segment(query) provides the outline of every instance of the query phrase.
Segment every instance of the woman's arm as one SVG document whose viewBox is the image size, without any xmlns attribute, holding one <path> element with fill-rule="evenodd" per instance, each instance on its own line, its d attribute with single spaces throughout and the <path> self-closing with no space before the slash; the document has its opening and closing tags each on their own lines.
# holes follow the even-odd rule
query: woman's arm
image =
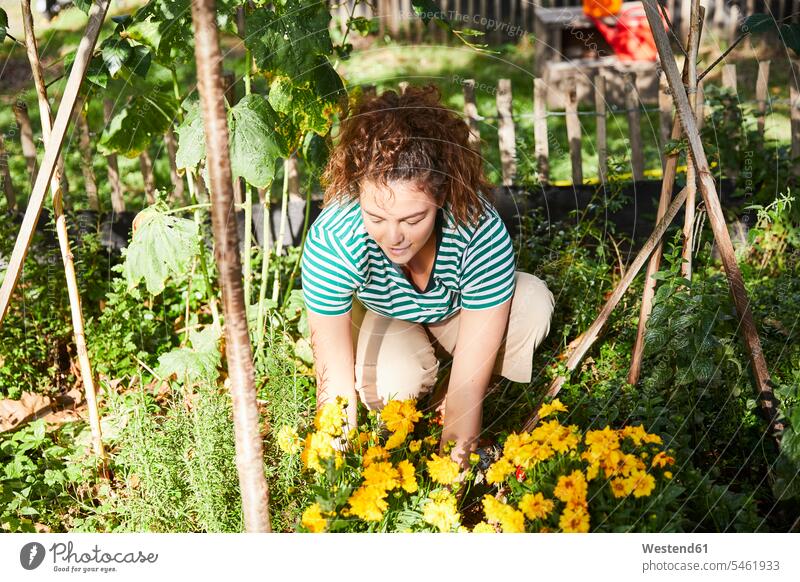
<svg viewBox="0 0 800 582">
<path fill-rule="evenodd" d="M 354 360 L 351 331 L 351 311 L 341 315 L 331 316 L 318 314 L 308 309 L 308 318 L 317 382 L 317 408 L 321 407 L 326 402 L 335 400 L 337 396 L 346 397 L 348 404 L 347 408 L 348 424 L 346 433 L 356 425 L 357 398 L 355 389 Z"/>
<path fill-rule="evenodd" d="M 502 304 L 485 310 L 461 309 L 458 334 L 454 352 L 445 408 L 442 446 L 451 440 L 457 442 L 451 453 L 451 457 L 466 467 L 469 455 L 475 448 L 475 442 L 481 430 L 483 401 L 499 349 L 508 323 L 511 302 L 511 297 Z"/>
</svg>

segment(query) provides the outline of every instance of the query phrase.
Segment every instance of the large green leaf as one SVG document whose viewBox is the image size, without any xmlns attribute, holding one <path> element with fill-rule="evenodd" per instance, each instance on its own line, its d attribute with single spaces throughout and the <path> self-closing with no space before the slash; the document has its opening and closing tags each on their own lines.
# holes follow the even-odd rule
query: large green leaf
<svg viewBox="0 0 800 582">
<path fill-rule="evenodd" d="M 316 69 L 320 63 L 318 57 L 332 54 L 333 48 L 328 30 L 331 17 L 327 4 L 323 2 L 303 2 L 295 0 L 275 12 L 265 9 L 256 10 L 247 16 L 245 44 L 252 54 L 259 68 L 288 76 L 298 83 L 312 79 Z"/>
<path fill-rule="evenodd" d="M 100 47 L 103 61 L 109 73 L 112 77 L 116 77 L 118 72 L 133 55 L 133 49 L 127 40 L 112 37 L 103 41 Z"/>
<path fill-rule="evenodd" d="M 105 64 L 100 54 L 94 55 L 89 64 L 86 75 L 87 80 L 96 85 L 103 88 L 107 88 L 109 77 Z M 69 75 L 76 55 L 76 51 L 72 51 L 65 56 L 64 63 L 66 74 Z"/>
<path fill-rule="evenodd" d="M 197 167 L 205 157 L 205 141 L 203 123 L 198 102 L 194 101 L 188 104 L 187 108 L 187 112 L 182 123 L 177 127 L 178 145 L 176 156 L 176 166 L 181 169 Z"/>
<path fill-rule="evenodd" d="M 137 219 L 137 228 L 125 253 L 124 272 L 129 288 L 136 287 L 143 278 L 150 294 L 158 294 L 162 292 L 168 277 L 179 277 L 186 273 L 190 261 L 198 251 L 196 222 L 165 214 L 159 207 L 149 207 L 143 211 Z"/>
<path fill-rule="evenodd" d="M 276 160 L 289 156 L 289 144 L 285 136 L 281 133 L 282 128 L 281 120 L 266 100 L 261 95 L 251 94 L 242 99 L 229 113 L 230 141 L 230 154 L 232 170 L 235 177 L 241 176 L 250 184 L 257 187 L 267 187 L 274 178 Z"/>
<path fill-rule="evenodd" d="M 220 334 L 214 326 L 208 326 L 199 332 L 193 330 L 189 332 L 192 348 L 178 348 L 162 355 L 158 359 L 159 363 L 158 372 L 160 376 L 167 377 L 174 374 L 181 380 L 186 378 L 192 381 L 202 380 L 210 382 L 216 381 L 219 373 L 218 369 L 221 361 L 221 357 L 218 345 Z"/>
<path fill-rule="evenodd" d="M 106 127 L 98 144 L 98 149 L 105 155 L 116 153 L 132 158 L 137 156 L 149 146 L 153 140 L 159 139 L 170 126 L 177 112 L 178 105 L 174 96 L 170 93 L 153 87 L 150 91 L 132 96 L 128 102 L 114 117 Z"/>
</svg>

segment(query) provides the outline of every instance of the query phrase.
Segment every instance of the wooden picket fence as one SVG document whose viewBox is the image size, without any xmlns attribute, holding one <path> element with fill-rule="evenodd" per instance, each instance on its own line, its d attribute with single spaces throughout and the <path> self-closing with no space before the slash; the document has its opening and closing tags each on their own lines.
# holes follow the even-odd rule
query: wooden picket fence
<svg viewBox="0 0 800 582">
<path fill-rule="evenodd" d="M 475 80 L 469 79 L 463 81 L 464 105 L 464 117 L 471 130 L 470 146 L 481 151 L 480 123 L 496 123 L 503 186 L 513 185 L 517 176 L 517 161 L 518 157 L 517 122 L 526 117 L 533 117 L 533 151 L 539 182 L 543 184 L 550 184 L 551 142 L 547 121 L 549 117 L 565 116 L 572 185 L 605 182 L 608 176 L 608 156 L 607 131 L 609 112 L 616 114 L 624 113 L 628 123 L 631 173 L 634 180 L 642 180 L 648 175 L 660 177 L 661 168 L 646 170 L 641 125 L 642 114 L 658 111 L 659 129 L 659 150 L 662 154 L 670 136 L 673 112 L 673 103 L 665 82 L 660 83 L 657 107 L 650 107 L 644 104 L 636 88 L 636 72 L 618 73 L 624 92 L 624 109 L 610 111 L 606 90 L 610 77 L 615 72 L 599 72 L 591 81 L 594 91 L 594 110 L 580 110 L 576 88 L 578 80 L 574 77 L 566 82 L 564 110 L 547 110 L 549 84 L 542 78 L 533 78 L 533 112 L 520 115 L 513 114 L 511 80 L 499 78 L 496 89 L 497 115 L 489 117 L 479 117 L 475 97 Z M 758 131 L 764 134 L 766 118 L 773 111 L 772 104 L 781 103 L 790 104 L 791 136 L 791 158 L 800 158 L 800 92 L 797 85 L 800 74 L 800 63 L 793 63 L 795 71 L 788 101 L 769 98 L 768 86 L 771 62 L 766 60 L 759 63 L 755 97 Z M 580 116 L 596 116 L 596 133 L 594 141 L 598 154 L 598 177 L 587 180 L 584 174 L 581 143 L 584 137 Z M 737 92 L 737 78 L 736 65 L 728 64 L 723 67 L 722 86 Z M 702 103 L 704 89 L 702 81 L 697 89 Z"/>
</svg>

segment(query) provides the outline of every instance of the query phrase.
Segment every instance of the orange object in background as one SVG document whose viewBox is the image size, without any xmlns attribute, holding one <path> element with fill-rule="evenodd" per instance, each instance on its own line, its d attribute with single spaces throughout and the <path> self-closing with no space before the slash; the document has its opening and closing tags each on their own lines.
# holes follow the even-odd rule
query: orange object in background
<svg viewBox="0 0 800 582">
<path fill-rule="evenodd" d="M 653 36 L 641 2 L 629 2 L 612 18 L 603 18 L 589 17 L 611 47 L 619 61 L 640 60 L 656 62 L 658 54 Z M 583 0 L 585 2 L 598 0 Z M 665 24 L 662 14 L 662 23 Z"/>
<path fill-rule="evenodd" d="M 620 11 L 622 4 L 622 0 L 583 0 L 583 10 L 586 15 L 595 18 L 602 18 L 615 15 Z"/>
</svg>

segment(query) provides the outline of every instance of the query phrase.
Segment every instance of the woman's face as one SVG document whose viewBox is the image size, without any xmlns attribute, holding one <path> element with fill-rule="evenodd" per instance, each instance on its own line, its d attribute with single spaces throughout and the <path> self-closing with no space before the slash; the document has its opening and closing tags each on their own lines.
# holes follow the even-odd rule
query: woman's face
<svg viewBox="0 0 800 582">
<path fill-rule="evenodd" d="M 362 216 L 367 231 L 391 260 L 396 264 L 405 265 L 422 249 L 429 240 L 434 230 L 438 205 L 428 194 L 418 188 L 416 182 L 406 181 L 394 181 L 387 184 L 389 188 L 367 181 L 362 184 L 360 198 Z"/>
</svg>

